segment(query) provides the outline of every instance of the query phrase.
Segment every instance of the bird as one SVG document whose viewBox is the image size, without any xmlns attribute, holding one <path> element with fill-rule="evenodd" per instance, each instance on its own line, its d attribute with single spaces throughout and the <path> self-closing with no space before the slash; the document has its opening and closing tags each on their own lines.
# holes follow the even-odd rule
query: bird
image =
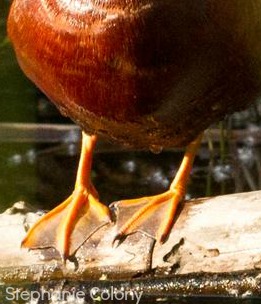
<svg viewBox="0 0 261 304">
<path fill-rule="evenodd" d="M 98 193 L 90 178 L 92 157 L 97 139 L 104 137 L 121 144 L 156 152 L 168 147 L 187 147 L 179 169 L 168 190 L 156 195 L 121 201 L 121 209 L 129 215 L 124 224 L 116 230 L 115 240 L 121 241 L 137 229 L 142 229 L 160 207 L 164 206 L 165 213 L 155 229 L 156 242 L 162 243 L 168 238 L 179 204 L 184 198 L 190 173 L 204 130 L 227 115 L 246 107 L 261 97 L 261 0 L 160 0 L 13 0 L 8 17 L 7 30 L 21 68 L 24 72 L 49 98 L 65 116 L 69 116 L 82 130 L 82 146 L 74 191 L 67 199 L 40 219 L 29 231 L 22 242 L 22 246 L 31 249 L 51 246 L 57 249 L 64 260 L 71 257 L 80 245 L 102 225 L 112 221 L 112 210 L 100 201 Z"/>
</svg>

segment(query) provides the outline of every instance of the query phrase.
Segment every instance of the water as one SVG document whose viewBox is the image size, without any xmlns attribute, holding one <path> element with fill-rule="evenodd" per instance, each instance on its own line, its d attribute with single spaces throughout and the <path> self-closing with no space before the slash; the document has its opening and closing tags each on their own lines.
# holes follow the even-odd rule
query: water
<svg viewBox="0 0 261 304">
<path fill-rule="evenodd" d="M 34 141 L 33 128 L 30 129 L 30 135 L 26 136 L 25 129 L 22 124 L 20 130 L 16 128 L 17 136 L 11 132 L 12 136 L 5 136 L 9 140 L 4 143 L 4 137 L 8 130 L 5 126 L 0 147 L 0 169 L 4 174 L 0 174 L 0 199 L 2 211 L 17 201 L 24 200 L 38 208 L 47 209 L 51 208 L 68 196 L 73 189 L 80 149 L 80 136 L 72 136 L 76 131 L 74 126 L 67 128 L 60 127 L 64 134 L 58 136 L 57 128 L 50 129 L 47 124 L 47 130 L 50 143 L 46 142 L 47 139 L 43 124 L 39 134 L 36 126 L 35 131 L 37 135 Z M 116 200 L 155 194 L 165 191 L 174 177 L 183 156 L 184 150 L 166 150 L 159 154 L 148 152 L 123 151 L 120 146 L 113 146 L 112 152 L 108 152 L 108 144 L 99 142 L 94 158 L 92 178 L 95 185 L 99 191 L 102 201 L 109 203 Z M 211 153 L 206 142 L 202 146 L 195 161 L 188 187 L 187 196 L 192 198 L 207 195 L 215 195 L 260 189 L 261 181 L 260 173 L 261 160 L 260 149 L 258 145 L 246 145 L 230 143 L 227 148 L 227 154 L 221 158 L 219 152 L 219 142 L 215 143 Z M 20 142 L 21 137 L 26 138 L 28 142 Z M 54 135 L 55 141 L 52 140 L 52 131 Z"/>
<path fill-rule="evenodd" d="M 163 148 L 162 146 L 155 145 L 151 145 L 149 148 L 150 151 L 155 154 L 158 154 L 162 152 Z"/>
</svg>

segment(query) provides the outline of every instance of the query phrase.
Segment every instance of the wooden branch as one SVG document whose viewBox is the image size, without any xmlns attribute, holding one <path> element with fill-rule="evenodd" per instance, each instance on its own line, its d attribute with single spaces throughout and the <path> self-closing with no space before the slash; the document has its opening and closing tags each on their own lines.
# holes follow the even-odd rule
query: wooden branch
<svg viewBox="0 0 261 304">
<path fill-rule="evenodd" d="M 80 127 L 74 124 L 50 124 L 42 123 L 44 124 L 34 123 L 0 123 L 0 142 L 35 143 L 78 143 L 81 138 L 81 131 Z M 228 130 L 229 142 L 244 143 L 248 140 L 251 140 L 251 145 L 259 145 L 261 141 L 260 128 L 250 128 L 248 129 L 243 129 L 235 130 L 237 129 Z M 113 152 L 138 150 L 136 148 L 132 147 L 123 146 L 113 142 L 109 142 L 106 140 L 100 140 L 97 145 L 96 152 Z M 206 136 L 204 136 L 202 142 L 206 143 L 209 138 L 214 142 L 220 142 L 220 129 L 212 127 L 205 131 Z M 168 151 L 180 149 L 178 148 L 167 148 Z"/>
<path fill-rule="evenodd" d="M 146 287 L 145 281 L 156 286 L 154 280 L 160 280 L 168 284 L 175 281 L 181 283 L 171 287 L 178 292 L 177 286 L 183 286 L 179 291 L 187 292 L 184 283 L 184 278 L 196 278 L 202 280 L 215 280 L 216 284 L 220 278 L 224 287 L 224 277 L 229 277 L 227 283 L 231 285 L 231 276 L 240 285 L 241 291 L 245 291 L 249 282 L 242 288 L 243 281 L 238 279 L 242 274 L 246 279 L 246 274 L 259 279 L 259 270 L 261 266 L 261 191 L 257 191 L 202 199 L 186 202 L 178 218 L 175 223 L 168 241 L 164 245 L 155 244 L 154 240 L 146 234 L 139 232 L 129 236 L 117 249 L 112 246 L 112 241 L 115 234 L 115 226 L 111 225 L 102 228 L 96 233 L 78 250 L 75 261 L 68 262 L 64 266 L 54 249 L 29 251 L 20 248 L 20 243 L 25 234 L 25 228 L 38 218 L 39 214 L 34 213 L 23 203 L 17 203 L 0 216 L 0 281 L 6 283 L 19 283 L 25 280 L 35 282 L 43 280 L 67 278 L 71 280 L 86 279 L 104 280 L 113 279 L 129 279 L 135 277 L 139 277 L 137 284 L 141 284 Z M 208 285 L 204 292 L 215 292 L 215 288 Z M 252 291 L 261 292 L 257 287 L 252 279 Z M 188 280 L 186 284 L 195 284 L 195 288 L 199 288 L 192 280 Z M 155 225 L 155 221 L 151 221 L 151 225 Z M 208 273 L 203 276 L 198 273 Z M 187 285 L 187 291 L 191 291 Z"/>
</svg>

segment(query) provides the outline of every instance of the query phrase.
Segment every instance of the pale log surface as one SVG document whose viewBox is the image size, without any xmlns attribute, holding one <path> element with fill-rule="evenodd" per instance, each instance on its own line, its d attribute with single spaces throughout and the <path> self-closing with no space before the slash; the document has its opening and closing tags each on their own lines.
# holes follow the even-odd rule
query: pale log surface
<svg viewBox="0 0 261 304">
<path fill-rule="evenodd" d="M 193 277 L 194 273 L 207 273 L 208 278 L 213 272 L 213 278 L 226 273 L 229 277 L 232 272 L 243 271 L 240 273 L 255 273 L 251 288 L 255 289 L 259 285 L 260 279 L 259 270 L 261 266 L 261 191 L 228 195 L 194 200 L 185 203 L 168 240 L 164 245 L 155 245 L 152 238 L 143 233 L 138 232 L 128 237 L 117 249 L 112 246 L 112 240 L 115 234 L 115 226 L 111 225 L 103 228 L 91 237 L 77 252 L 77 262 L 68 262 L 64 267 L 59 257 L 52 249 L 31 251 L 20 248 L 20 243 L 25 234 L 25 228 L 40 216 L 33 213 L 22 203 L 17 203 L 0 216 L 0 282 L 5 283 L 29 281 L 36 282 L 43 280 L 68 278 L 73 280 L 82 279 L 88 280 L 127 279 L 135 277 L 145 278 L 159 276 L 165 279 L 177 280 L 182 275 Z M 155 221 L 151 221 L 151 225 L 155 226 Z"/>
</svg>

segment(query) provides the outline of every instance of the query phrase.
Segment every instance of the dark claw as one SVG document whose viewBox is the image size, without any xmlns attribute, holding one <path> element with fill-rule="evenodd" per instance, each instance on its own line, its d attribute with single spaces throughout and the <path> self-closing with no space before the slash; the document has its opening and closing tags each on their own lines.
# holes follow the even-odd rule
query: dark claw
<svg viewBox="0 0 261 304">
<path fill-rule="evenodd" d="M 161 244 L 164 244 L 167 240 L 168 239 L 168 235 L 167 234 L 163 234 L 159 240 L 160 245 Z"/>
<path fill-rule="evenodd" d="M 127 237 L 125 234 L 122 234 L 120 233 L 116 235 L 113 240 L 112 244 L 114 248 L 116 248 L 120 246 L 124 241 Z"/>
</svg>

